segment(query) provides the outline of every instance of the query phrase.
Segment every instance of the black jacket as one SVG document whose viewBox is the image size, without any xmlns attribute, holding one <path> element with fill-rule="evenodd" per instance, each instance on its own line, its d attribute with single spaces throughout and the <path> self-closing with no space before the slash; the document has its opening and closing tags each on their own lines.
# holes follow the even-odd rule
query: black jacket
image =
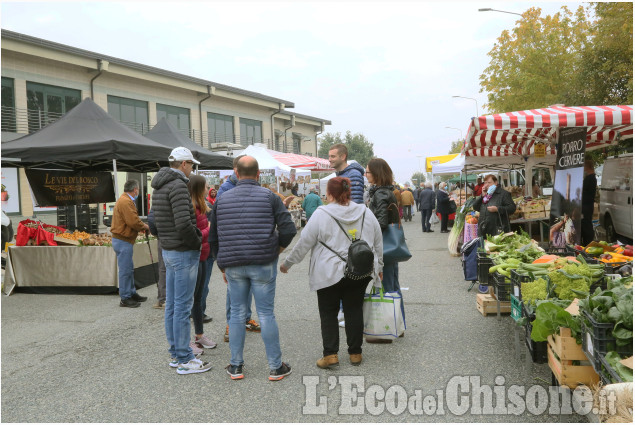
<svg viewBox="0 0 635 425">
<path fill-rule="evenodd" d="M 154 190 L 152 198 L 152 207 L 156 229 L 161 239 L 162 249 L 167 250 L 185 251 L 192 250 L 201 250 L 202 234 L 196 225 L 196 217 L 187 186 L 188 179 L 180 173 L 167 167 L 162 167 L 152 180 L 151 185 Z"/>
<path fill-rule="evenodd" d="M 593 216 L 594 208 L 594 202 L 596 193 L 597 185 L 597 179 L 595 174 L 590 174 L 584 177 L 582 189 L 582 202 L 581 200 L 582 208 L 582 218 L 585 219 L 591 220 Z"/>
<path fill-rule="evenodd" d="M 420 192 L 418 201 L 419 203 L 419 208 L 423 210 L 423 209 L 427 209 L 431 210 L 435 208 L 436 200 L 436 196 L 434 191 L 430 188 L 425 188 Z"/>
<path fill-rule="evenodd" d="M 478 236 L 496 235 L 498 226 L 502 224 L 503 232 L 510 232 L 509 216 L 516 211 L 516 206 L 512 199 L 511 194 L 497 185 L 496 190 L 487 204 L 483 203 L 483 195 L 478 197 L 473 205 L 474 211 L 479 211 L 478 232 Z M 490 213 L 487 209 L 488 206 L 498 206 L 498 212 Z"/>
<path fill-rule="evenodd" d="M 383 232 L 389 224 L 398 223 L 399 221 L 399 214 L 397 204 L 397 200 L 393 191 L 393 186 L 372 186 L 369 191 L 370 202 L 368 208 L 372 211 L 379 223 Z"/>
<path fill-rule="evenodd" d="M 450 201 L 449 194 L 439 189 L 436 194 L 436 200 L 437 202 L 436 211 L 441 214 L 450 214 Z"/>
</svg>

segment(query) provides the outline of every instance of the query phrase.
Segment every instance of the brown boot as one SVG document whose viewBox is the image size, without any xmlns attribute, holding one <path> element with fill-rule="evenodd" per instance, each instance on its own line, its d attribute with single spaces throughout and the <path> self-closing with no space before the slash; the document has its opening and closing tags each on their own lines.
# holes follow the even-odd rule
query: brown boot
<svg viewBox="0 0 635 425">
<path fill-rule="evenodd" d="M 338 354 L 333 354 L 331 355 L 325 356 L 320 359 L 316 362 L 316 365 L 320 368 L 324 369 L 328 369 L 339 366 Z"/>
<path fill-rule="evenodd" d="M 227 324 L 226 329 L 226 331 L 224 336 L 224 340 L 225 342 L 229 342 L 229 327 Z"/>
<path fill-rule="evenodd" d="M 361 364 L 362 360 L 362 355 L 361 353 L 359 354 L 351 354 L 349 355 L 350 357 L 351 364 L 357 366 Z"/>
</svg>

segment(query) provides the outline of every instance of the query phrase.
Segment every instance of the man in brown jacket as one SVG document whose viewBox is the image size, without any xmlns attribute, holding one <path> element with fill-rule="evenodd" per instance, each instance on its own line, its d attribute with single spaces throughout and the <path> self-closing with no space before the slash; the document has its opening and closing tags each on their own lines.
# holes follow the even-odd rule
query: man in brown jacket
<svg viewBox="0 0 635 425">
<path fill-rule="evenodd" d="M 139 232 L 149 230 L 149 226 L 141 221 L 138 215 L 135 202 L 139 194 L 139 183 L 135 180 L 128 180 L 124 185 L 124 192 L 114 206 L 111 229 L 112 237 L 112 246 L 117 256 L 120 302 L 120 307 L 138 307 L 140 303 L 147 300 L 147 297 L 140 296 L 136 292 L 134 282 L 133 247 Z"/>
<path fill-rule="evenodd" d="M 406 189 L 402 191 L 401 196 L 401 203 L 403 208 L 405 221 L 412 221 L 412 206 L 415 202 L 412 192 L 406 187 Z"/>
</svg>

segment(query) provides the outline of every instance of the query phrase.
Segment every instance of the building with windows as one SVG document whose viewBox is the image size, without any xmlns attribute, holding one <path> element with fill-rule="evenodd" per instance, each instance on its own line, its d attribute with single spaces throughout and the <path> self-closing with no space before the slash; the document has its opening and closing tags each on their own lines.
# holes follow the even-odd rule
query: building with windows
<svg viewBox="0 0 635 425">
<path fill-rule="evenodd" d="M 296 106 L 290 101 L 94 52 L 2 29 L 1 60 L 2 89 L 1 100 L 1 118 L 2 140 L 6 141 L 36 131 L 66 113 L 88 96 L 120 122 L 143 134 L 150 130 L 163 116 L 198 144 L 213 151 L 229 152 L 241 149 L 251 144 L 261 144 L 278 151 L 317 156 L 317 137 L 331 121 L 289 111 Z M 21 191 L 21 196 L 28 196 L 28 191 Z M 27 182 L 21 172 L 20 181 Z"/>
</svg>

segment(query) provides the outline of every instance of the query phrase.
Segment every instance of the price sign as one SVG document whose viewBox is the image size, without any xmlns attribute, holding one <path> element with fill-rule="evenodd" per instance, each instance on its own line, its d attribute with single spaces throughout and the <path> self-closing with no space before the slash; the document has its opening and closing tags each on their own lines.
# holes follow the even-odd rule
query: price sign
<svg viewBox="0 0 635 425">
<path fill-rule="evenodd" d="M 534 157 L 538 158 L 542 158 L 546 156 L 546 144 L 542 143 L 536 143 L 534 146 Z"/>
</svg>

